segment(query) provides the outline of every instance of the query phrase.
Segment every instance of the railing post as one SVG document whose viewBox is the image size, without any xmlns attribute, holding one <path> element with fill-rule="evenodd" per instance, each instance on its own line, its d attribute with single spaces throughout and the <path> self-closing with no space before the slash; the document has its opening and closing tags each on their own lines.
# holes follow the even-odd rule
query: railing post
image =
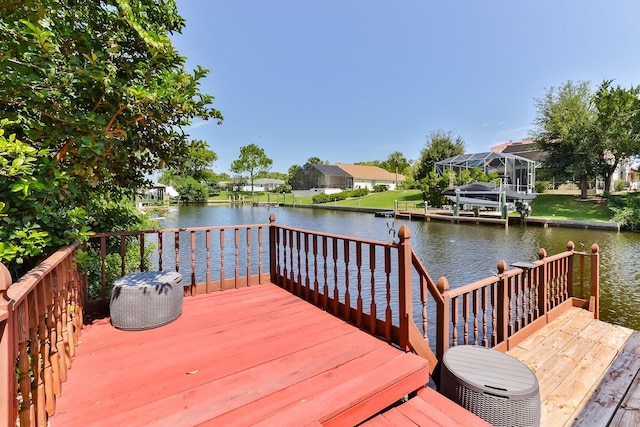
<svg viewBox="0 0 640 427">
<path fill-rule="evenodd" d="M 594 319 L 599 319 L 599 295 L 600 281 L 599 277 L 600 259 L 599 246 L 594 243 L 591 247 L 591 269 L 590 292 L 590 309 L 594 314 Z"/>
<path fill-rule="evenodd" d="M 448 350 L 450 341 L 450 304 L 451 300 L 448 292 L 449 288 L 449 281 L 444 277 L 440 277 L 437 283 L 437 287 L 443 298 L 443 303 L 437 302 L 437 313 L 436 336 L 436 357 L 441 363 L 444 353 Z"/>
<path fill-rule="evenodd" d="M 573 242 L 569 241 L 567 244 L 567 250 L 573 253 L 568 257 L 567 286 L 567 291 L 568 297 L 574 297 L 574 263 L 575 251 L 574 253 L 575 246 Z"/>
<path fill-rule="evenodd" d="M 6 267 L 0 262 L 0 426 L 5 427 L 16 425 L 17 414 L 16 409 L 16 388 L 15 359 L 14 342 L 15 338 L 14 333 L 15 327 L 12 323 L 14 317 L 12 305 L 7 298 L 6 293 L 12 283 L 11 275 Z"/>
<path fill-rule="evenodd" d="M 538 257 L 543 263 L 539 266 L 538 275 L 537 292 L 538 302 L 537 300 L 538 308 L 538 317 L 546 316 L 548 309 L 548 273 L 547 264 L 545 260 L 547 253 L 545 249 L 541 248 L 538 252 Z"/>
<path fill-rule="evenodd" d="M 498 287 L 497 298 L 497 307 L 496 314 L 497 330 L 496 332 L 497 344 L 504 342 L 508 338 L 509 314 L 508 310 L 509 306 L 509 294 L 508 290 L 509 280 L 504 273 L 507 269 L 506 261 L 502 260 L 497 263 L 498 275 L 502 276 L 497 283 Z"/>
<path fill-rule="evenodd" d="M 410 233 L 409 229 L 406 225 L 402 225 L 399 230 L 398 235 L 399 239 L 398 250 L 399 276 L 399 302 L 400 328 L 399 347 L 405 351 L 409 351 L 409 334 L 410 322 L 413 322 L 412 308 L 412 251 L 410 243 Z"/>
<path fill-rule="evenodd" d="M 271 213 L 269 217 L 269 257 L 270 279 L 271 283 L 278 284 L 276 274 L 277 274 L 276 267 L 276 233 L 277 231 L 275 227 L 275 214 Z"/>
</svg>

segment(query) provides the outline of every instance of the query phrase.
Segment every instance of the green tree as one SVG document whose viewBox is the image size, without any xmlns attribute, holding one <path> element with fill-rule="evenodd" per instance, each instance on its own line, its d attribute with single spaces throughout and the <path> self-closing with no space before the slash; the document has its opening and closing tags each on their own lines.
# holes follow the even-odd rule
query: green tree
<svg viewBox="0 0 640 427">
<path fill-rule="evenodd" d="M 312 164 L 322 164 L 329 163 L 323 161 L 318 157 L 310 157 L 307 161 L 307 163 Z"/>
<path fill-rule="evenodd" d="M 211 150 L 206 142 L 201 140 L 193 140 L 190 143 L 186 153 L 179 165 L 178 169 L 182 174 L 193 177 L 196 181 L 202 181 L 211 176 L 210 174 L 212 165 L 217 159 L 217 154 Z"/>
<path fill-rule="evenodd" d="M 235 173 L 240 173 L 248 172 L 250 177 L 251 193 L 253 196 L 254 178 L 260 172 L 269 170 L 272 164 L 272 159 L 268 158 L 263 149 L 254 144 L 250 144 L 240 148 L 240 154 L 239 158 L 232 162 L 230 170 Z"/>
<path fill-rule="evenodd" d="M 436 130 L 427 135 L 426 147 L 421 150 L 420 157 L 416 163 L 414 171 L 414 180 L 419 181 L 428 176 L 429 172 L 434 170 L 435 162 L 459 155 L 465 154 L 465 144 L 460 136 L 453 137 L 452 131 Z"/>
<path fill-rule="evenodd" d="M 402 173 L 410 166 L 409 162 L 400 151 L 395 151 L 388 156 L 387 161 L 383 162 L 382 167 L 386 170 L 390 172 L 395 173 L 395 186 L 398 190 L 398 172 Z"/>
<path fill-rule="evenodd" d="M 185 59 L 173 48 L 169 35 L 180 32 L 185 24 L 173 1 L 135 0 L 90 0 L 79 2 L 52 0 L 26 0 L 0 4 L 0 118 L 8 119 L 3 124 L 6 134 L 36 150 L 38 162 L 67 184 L 55 189 L 56 183 L 46 179 L 37 181 L 54 195 L 59 219 L 87 207 L 92 199 L 101 195 L 119 198 L 132 193 L 147 182 L 146 176 L 156 170 L 175 166 L 184 159 L 189 148 L 189 136 L 183 130 L 195 119 L 222 121 L 222 114 L 210 106 L 214 97 L 200 92 L 199 85 L 208 72 L 199 66 L 191 73 L 185 69 Z M 49 248 L 74 239 L 84 225 L 79 214 L 75 217 L 78 221 L 56 226 L 46 225 L 44 215 L 33 218 L 31 225 L 47 231 Z M 49 211 L 51 205 L 36 197 L 27 197 L 20 206 L 20 210 Z M 15 200 L 4 200 L 4 214 L 17 207 Z M 6 191 L 10 183 L 0 180 L 0 192 Z M 39 168 L 32 173 L 31 177 L 44 178 Z"/>
<path fill-rule="evenodd" d="M 543 161 L 543 167 L 551 170 L 555 177 L 561 180 L 574 179 L 579 182 L 582 199 L 587 197 L 588 183 L 598 175 L 604 146 L 596 125 L 597 117 L 588 81 L 575 84 L 569 81 L 559 88 L 550 88 L 543 98 L 536 100 L 537 114 L 535 121 L 536 128 L 534 132 L 534 138 L 541 150 L 545 151 L 547 155 Z"/>
<path fill-rule="evenodd" d="M 624 89 L 619 86 L 613 88 L 610 81 L 604 81 L 596 92 L 593 99 L 597 113 L 597 125 L 598 135 L 604 146 L 604 150 L 598 157 L 600 161 L 599 173 L 604 179 L 604 193 L 609 194 L 612 175 L 622 159 L 631 157 L 640 154 L 640 87 Z"/>
</svg>

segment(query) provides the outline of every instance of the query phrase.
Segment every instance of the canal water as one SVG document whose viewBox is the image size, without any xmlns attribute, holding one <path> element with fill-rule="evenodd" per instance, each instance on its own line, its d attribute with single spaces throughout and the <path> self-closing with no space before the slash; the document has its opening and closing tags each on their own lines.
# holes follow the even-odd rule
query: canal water
<svg viewBox="0 0 640 427">
<path fill-rule="evenodd" d="M 160 223 L 165 228 L 254 224 L 268 223 L 270 213 L 274 213 L 278 224 L 311 230 L 390 242 L 401 225 L 406 225 L 411 231 L 411 244 L 434 280 L 444 276 L 449 280 L 451 287 L 457 287 L 491 275 L 497 272 L 497 262 L 503 259 L 509 264 L 519 261 L 532 261 L 537 259 L 537 251 L 544 247 L 549 255 L 566 250 L 567 241 L 574 241 L 577 250 L 589 251 L 592 244 L 598 243 L 601 253 L 601 320 L 640 330 L 640 233 L 631 233 L 554 227 L 550 228 L 514 226 L 508 228 L 492 225 L 456 224 L 445 222 L 428 222 L 376 217 L 372 214 L 301 208 L 292 208 L 213 206 L 179 206 L 172 209 Z"/>
</svg>

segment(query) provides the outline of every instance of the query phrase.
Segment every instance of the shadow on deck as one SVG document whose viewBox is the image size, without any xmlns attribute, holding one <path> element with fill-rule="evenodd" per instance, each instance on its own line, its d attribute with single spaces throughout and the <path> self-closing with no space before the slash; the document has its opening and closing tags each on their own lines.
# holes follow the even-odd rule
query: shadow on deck
<svg viewBox="0 0 640 427">
<path fill-rule="evenodd" d="M 198 425 L 357 425 L 406 396 L 423 389 L 429 378 L 429 367 L 426 360 L 412 353 L 406 353 L 342 321 L 272 284 L 265 284 L 185 299 L 183 313 L 177 321 L 160 328 L 136 332 L 115 330 L 105 318 L 85 327 L 80 345 L 81 351 L 75 359 L 62 395 L 57 401 L 56 415 L 50 418 L 50 426 L 119 425 L 189 426 Z M 449 401 L 446 414 L 434 406 L 447 401 L 441 395 L 427 393 L 420 398 L 422 407 L 429 406 L 429 412 L 442 414 L 449 425 L 479 425 L 483 421 Z"/>
</svg>

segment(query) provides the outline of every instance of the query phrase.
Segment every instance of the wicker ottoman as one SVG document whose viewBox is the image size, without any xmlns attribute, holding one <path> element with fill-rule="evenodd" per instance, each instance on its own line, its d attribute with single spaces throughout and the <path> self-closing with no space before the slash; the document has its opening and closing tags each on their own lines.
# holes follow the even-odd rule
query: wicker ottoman
<svg viewBox="0 0 640 427">
<path fill-rule="evenodd" d="M 442 394 L 495 426 L 539 426 L 541 405 L 538 380 L 530 368 L 518 360 L 506 354 L 482 347 L 465 345 L 450 348 L 444 355 L 442 361 L 440 390 Z"/>
<path fill-rule="evenodd" d="M 111 322 L 114 327 L 125 330 L 144 330 L 158 327 L 170 323 L 179 317 L 182 311 L 183 301 L 183 293 L 182 278 L 180 274 L 176 272 L 149 271 L 127 275 L 116 280 L 113 285 L 110 302 L 110 310 Z"/>
</svg>

